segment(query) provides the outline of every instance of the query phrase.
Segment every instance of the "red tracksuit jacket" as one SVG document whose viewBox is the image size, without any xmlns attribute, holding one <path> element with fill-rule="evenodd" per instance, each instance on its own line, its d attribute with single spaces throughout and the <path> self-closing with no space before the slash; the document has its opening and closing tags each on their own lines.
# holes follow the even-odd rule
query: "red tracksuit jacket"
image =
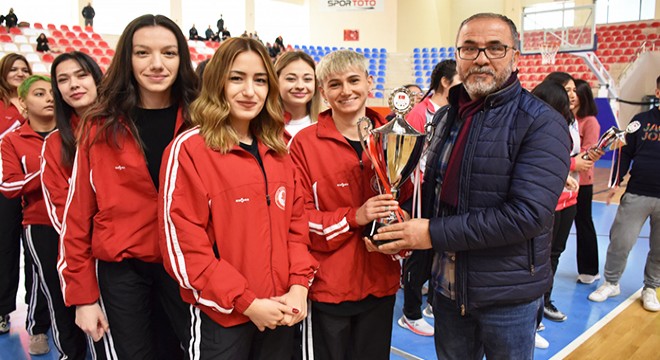
<svg viewBox="0 0 660 360">
<path fill-rule="evenodd" d="M 23 124 L 25 123 L 25 119 L 17 108 L 10 102 L 8 107 L 4 102 L 0 100 L 0 140 L 6 135 Z"/>
<path fill-rule="evenodd" d="M 40 153 L 44 139 L 29 126 L 29 122 L 24 122 L 20 127 L 6 135 L 0 142 L 0 148 L 1 176 L 0 191 L 6 198 L 14 198 L 22 196 L 23 216 L 23 225 L 52 225 L 46 213 L 46 209 L 41 190 L 41 184 L 39 179 L 40 169 Z"/>
<path fill-rule="evenodd" d="M 371 162 L 364 152 L 359 160 L 355 151 L 337 129 L 332 118 L 331 109 L 319 114 L 318 122 L 300 131 L 293 139 L 290 145 L 290 152 L 300 174 L 304 191 L 305 205 L 309 219 L 310 238 L 314 257 L 321 263 L 309 296 L 313 300 L 318 302 L 335 303 L 361 300 L 370 295 L 380 297 L 395 294 L 399 287 L 400 265 L 390 256 L 375 252 L 371 254 L 367 251 L 361 235 L 363 228 L 355 222 L 356 210 L 367 200 L 377 194 L 376 176 L 371 166 Z M 374 121 L 374 127 L 378 127 L 386 123 L 385 119 L 375 111 L 367 108 L 366 116 Z"/>
<path fill-rule="evenodd" d="M 41 155 L 41 184 L 47 212 L 53 226 L 58 233 L 61 233 L 62 222 L 69 186 L 72 169 L 62 164 L 61 150 L 62 152 L 62 141 L 59 130 L 55 130 L 44 139 Z M 73 115 L 71 121 L 72 126 L 75 130 L 79 121 L 78 117 Z"/>
<path fill-rule="evenodd" d="M 58 264 L 64 299 L 67 306 L 89 304 L 98 300 L 99 292 L 95 268 L 95 259 L 110 262 L 118 262 L 128 258 L 155 263 L 162 262 L 158 239 L 157 207 L 158 195 L 148 170 L 143 151 L 129 134 L 120 140 L 120 149 L 106 142 L 103 136 L 90 147 L 89 142 L 96 134 L 100 126 L 98 122 L 90 125 L 88 141 L 78 144 L 71 177 L 71 184 L 65 209 L 60 238 L 61 242 Z M 180 108 L 176 119 L 175 134 L 182 127 L 183 120 Z"/>
<path fill-rule="evenodd" d="M 225 155 L 210 149 L 199 134 L 199 128 L 194 128 L 179 135 L 166 151 L 161 168 L 161 186 L 159 200 L 160 241 L 165 268 L 179 283 L 183 300 L 197 306 L 221 326 L 228 327 L 247 322 L 249 318 L 242 314 L 255 299 L 284 295 L 294 284 L 310 286 L 318 264 L 309 251 L 309 240 L 302 192 L 296 180 L 293 164 L 288 155 L 279 155 L 262 144 L 257 144 L 263 164 L 263 170 L 254 156 L 237 145 Z M 214 245 L 219 256 L 214 255 Z"/>
</svg>

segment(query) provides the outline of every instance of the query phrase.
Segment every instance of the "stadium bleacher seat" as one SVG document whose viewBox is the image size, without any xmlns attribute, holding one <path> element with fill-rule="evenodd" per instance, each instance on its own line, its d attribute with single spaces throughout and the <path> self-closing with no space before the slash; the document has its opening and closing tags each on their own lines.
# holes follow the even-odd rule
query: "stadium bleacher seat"
<svg viewBox="0 0 660 360">
<path fill-rule="evenodd" d="M 42 24 L 38 22 L 34 22 L 36 23 L 33 23 L 33 27 L 40 30 L 44 29 Z"/>
<path fill-rule="evenodd" d="M 54 59 L 53 55 L 46 53 L 47 54 L 43 54 L 42 59 L 43 62 L 47 63 L 51 63 L 55 60 Z"/>
<path fill-rule="evenodd" d="M 77 25 L 73 25 L 71 29 L 73 31 L 80 33 L 83 31 L 81 27 L 82 26 Z"/>
<path fill-rule="evenodd" d="M 86 54 L 91 55 L 91 50 L 90 52 L 89 48 L 83 47 L 78 50 Z M 74 51 L 76 50 L 72 50 L 70 51 Z M 75 49 L 74 47 L 73 49 Z M 67 52 L 69 52 L 68 50 Z"/>
<path fill-rule="evenodd" d="M 11 34 L 18 35 L 22 34 L 22 32 L 20 28 L 16 27 L 13 27 L 9 29 L 9 33 Z"/>
<path fill-rule="evenodd" d="M 53 24 L 49 24 L 51 23 L 47 24 L 47 29 L 50 30 L 57 30 L 57 27 Z"/>
<path fill-rule="evenodd" d="M 88 34 L 83 32 L 79 32 L 77 35 L 78 38 L 82 40 L 86 40 L 90 38 L 89 37 Z"/>
<path fill-rule="evenodd" d="M 57 44 L 63 46 L 69 46 L 70 44 L 69 40 L 65 38 L 59 38 L 61 39 L 57 40 Z"/>
<path fill-rule="evenodd" d="M 31 66 L 33 73 L 40 74 L 47 74 L 50 72 L 49 71 L 45 64 L 38 62 L 40 63 L 32 63 Z"/>
<path fill-rule="evenodd" d="M 97 46 L 101 48 L 109 48 L 109 46 L 106 41 L 100 40 L 102 41 L 98 41 Z"/>
<path fill-rule="evenodd" d="M 21 44 L 19 48 L 19 52 L 27 54 L 32 53 L 34 53 L 35 49 L 34 48 L 31 44 Z"/>
<path fill-rule="evenodd" d="M 381 99 L 384 97 L 383 92 L 379 91 L 376 91 L 374 94 L 375 99 L 376 98 Z"/>
</svg>

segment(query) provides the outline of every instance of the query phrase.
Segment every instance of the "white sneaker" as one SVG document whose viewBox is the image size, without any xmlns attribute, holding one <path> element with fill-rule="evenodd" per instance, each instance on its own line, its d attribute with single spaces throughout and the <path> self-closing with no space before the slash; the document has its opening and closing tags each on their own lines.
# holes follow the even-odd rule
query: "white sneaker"
<svg viewBox="0 0 660 360">
<path fill-rule="evenodd" d="M 429 318 L 434 318 L 433 310 L 431 305 L 429 304 L 427 304 L 427 305 L 422 312 L 423 316 L 425 316 Z"/>
<path fill-rule="evenodd" d="M 577 282 L 584 284 L 591 284 L 600 279 L 601 278 L 599 274 L 593 275 L 584 274 L 580 274 L 577 278 Z"/>
<path fill-rule="evenodd" d="M 656 290 L 651 288 L 645 288 L 642 292 L 642 301 L 644 309 L 648 311 L 655 312 L 660 311 L 660 304 L 658 300 Z"/>
<path fill-rule="evenodd" d="M 606 281 L 604 283 L 588 296 L 588 299 L 595 302 L 604 302 L 607 298 L 619 295 L 620 293 L 620 288 L 619 284 L 612 284 Z"/>
<path fill-rule="evenodd" d="M 549 347 L 549 343 L 547 340 L 537 333 L 535 335 L 535 348 L 542 349 L 546 349 Z"/>
<path fill-rule="evenodd" d="M 546 327 L 545 326 L 541 321 L 538 326 L 536 331 L 539 332 L 545 330 Z"/>
<path fill-rule="evenodd" d="M 409 320 L 404 314 L 397 322 L 400 327 L 407 329 L 418 335 L 425 336 L 434 336 L 434 328 L 427 322 L 422 318 L 415 320 Z"/>
</svg>

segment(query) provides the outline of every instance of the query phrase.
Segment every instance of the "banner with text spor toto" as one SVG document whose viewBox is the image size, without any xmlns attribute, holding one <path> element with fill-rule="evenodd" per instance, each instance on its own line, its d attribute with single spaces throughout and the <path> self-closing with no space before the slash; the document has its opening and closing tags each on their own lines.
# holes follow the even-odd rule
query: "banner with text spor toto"
<svg viewBox="0 0 660 360">
<path fill-rule="evenodd" d="M 348 11 L 376 11 L 380 12 L 384 11 L 384 6 L 385 0 L 319 0 L 321 5 L 320 11 L 325 12 Z"/>
</svg>

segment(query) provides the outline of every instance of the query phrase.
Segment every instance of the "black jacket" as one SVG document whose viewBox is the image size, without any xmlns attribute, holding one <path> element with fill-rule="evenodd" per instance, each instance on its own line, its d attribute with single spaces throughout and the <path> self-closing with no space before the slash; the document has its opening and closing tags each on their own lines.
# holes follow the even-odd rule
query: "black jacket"
<svg viewBox="0 0 660 360">
<path fill-rule="evenodd" d="M 522 303 L 540 298 L 551 284 L 550 249 L 554 210 L 568 174 L 570 138 L 566 122 L 560 114 L 522 88 L 517 78 L 512 84 L 486 97 L 483 109 L 474 115 L 460 170 L 458 206 L 450 216 L 432 217 L 435 202 L 436 170 L 440 150 L 454 122 L 458 121 L 458 91 L 465 91 L 462 85 L 451 89 L 449 98 L 450 110 L 437 127 L 429 150 L 423 186 L 423 216 L 430 219 L 430 233 L 434 250 L 438 252 L 451 251 L 456 253 L 456 301 L 462 312 L 494 305 Z"/>
</svg>

